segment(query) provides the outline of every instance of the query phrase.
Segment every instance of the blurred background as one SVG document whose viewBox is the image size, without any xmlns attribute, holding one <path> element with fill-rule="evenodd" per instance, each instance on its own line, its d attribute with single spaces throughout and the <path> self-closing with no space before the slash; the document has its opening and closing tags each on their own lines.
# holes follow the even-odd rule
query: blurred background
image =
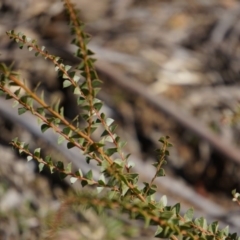
<svg viewBox="0 0 240 240">
<path fill-rule="evenodd" d="M 105 104 L 105 112 L 119 123 L 118 134 L 129 143 L 125 151 L 132 153 L 131 160 L 135 162 L 135 170 L 140 172 L 140 181 L 150 180 L 155 170 L 148 166 L 156 159 L 155 150 L 159 147 L 158 138 L 168 135 L 174 146 L 171 150 L 166 169 L 167 177 L 157 180 L 159 195 L 167 194 L 170 204 L 178 202 L 183 203 L 183 211 L 192 206 L 196 209 L 196 216 L 206 216 L 209 221 L 219 220 L 223 226 L 229 225 L 232 232 L 240 230 L 240 214 L 239 207 L 231 201 L 231 190 L 240 188 L 240 118 L 240 74 L 240 3 L 234 0 L 184 0 L 120 0 L 75 0 L 76 6 L 80 11 L 79 17 L 85 24 L 85 30 L 93 36 L 89 47 L 96 53 L 97 63 L 96 67 L 103 84 L 99 97 Z M 4 98 L 0 99 L 0 239 L 47 239 L 57 217 L 61 215 L 59 227 L 52 239 L 151 239 L 154 229 L 144 229 L 141 222 L 130 221 L 124 216 L 97 216 L 90 211 L 63 209 L 61 203 L 63 197 L 74 193 L 73 186 L 59 180 L 57 176 L 51 177 L 46 169 L 42 174 L 37 173 L 37 166 L 32 162 L 28 163 L 11 149 L 9 142 L 15 137 L 30 143 L 32 149 L 41 146 L 44 150 L 43 154 L 51 153 L 59 159 L 65 155 L 67 160 L 72 160 L 77 155 L 66 155 L 64 148 L 58 148 L 49 135 L 40 135 L 36 125 L 30 125 L 35 121 L 27 114 L 19 117 L 16 112 Z M 61 89 L 62 80 L 58 78 L 53 65 L 25 49 L 20 51 L 16 44 L 9 40 L 4 32 L 13 29 L 35 39 L 51 53 L 63 58 L 65 64 L 76 66 L 79 60 L 73 56 L 75 49 L 70 43 L 72 39 L 61 1 L 35 0 L 0 0 L 0 61 L 9 65 L 14 63 L 13 68 L 19 72 L 33 90 L 41 82 L 39 90 L 44 90 L 47 101 L 53 102 L 60 98 L 67 118 L 73 119 L 79 112 L 76 102 L 70 91 Z M 74 167 L 83 167 L 84 162 L 74 161 Z"/>
</svg>

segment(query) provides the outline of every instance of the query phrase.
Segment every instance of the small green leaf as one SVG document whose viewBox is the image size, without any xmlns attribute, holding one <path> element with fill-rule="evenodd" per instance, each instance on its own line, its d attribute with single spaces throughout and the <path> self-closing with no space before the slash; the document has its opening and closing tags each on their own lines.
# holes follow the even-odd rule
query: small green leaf
<svg viewBox="0 0 240 240">
<path fill-rule="evenodd" d="M 122 187 L 121 196 L 125 196 L 125 195 L 129 189 L 129 188 L 126 184 L 122 184 Z"/>
<path fill-rule="evenodd" d="M 80 80 L 80 76 L 75 75 L 73 78 L 74 82 L 76 82 L 76 83 Z"/>
<path fill-rule="evenodd" d="M 104 113 L 100 113 L 102 114 L 100 116 L 102 120 L 105 120 L 106 117 Z"/>
<path fill-rule="evenodd" d="M 156 185 L 152 185 L 149 189 L 149 184 L 147 183 L 143 183 L 147 186 L 144 188 L 144 192 L 147 192 L 147 196 L 152 196 L 156 191 Z M 148 188 L 148 192 L 147 190 Z"/>
<path fill-rule="evenodd" d="M 61 76 L 65 79 L 69 79 L 69 76 L 65 74 L 64 74 Z"/>
<path fill-rule="evenodd" d="M 162 208 L 166 206 L 167 206 L 167 196 L 165 195 L 163 195 L 160 200 L 159 203 L 161 207 Z"/>
<path fill-rule="evenodd" d="M 127 143 L 126 141 L 122 141 L 122 140 L 118 142 L 118 144 L 119 148 L 123 148 Z"/>
<path fill-rule="evenodd" d="M 65 65 L 64 69 L 66 70 L 64 71 L 68 71 L 73 67 L 69 65 Z"/>
<path fill-rule="evenodd" d="M 77 141 L 81 146 L 83 146 L 85 142 L 85 139 L 83 138 L 78 138 Z"/>
<path fill-rule="evenodd" d="M 122 167 L 126 164 L 125 163 L 122 159 L 116 159 L 114 160 L 114 164 L 116 164 L 118 166 Z"/>
<path fill-rule="evenodd" d="M 180 210 L 180 206 L 181 208 L 180 203 L 175 204 L 172 208 L 172 210 L 174 210 L 176 214 L 179 214 Z"/>
<path fill-rule="evenodd" d="M 27 104 L 28 102 L 28 100 L 29 96 L 25 95 L 20 98 L 20 99 L 23 103 Z"/>
<path fill-rule="evenodd" d="M 100 179 L 99 177 L 98 183 L 101 185 L 105 185 L 105 181 L 106 182 L 104 174 L 101 174 Z"/>
<path fill-rule="evenodd" d="M 128 168 L 131 168 L 135 166 L 135 163 L 130 161 L 129 161 L 127 165 Z"/>
<path fill-rule="evenodd" d="M 89 120 L 90 117 L 89 114 L 81 114 L 81 116 L 85 121 Z"/>
<path fill-rule="evenodd" d="M 34 158 L 32 156 L 27 156 L 27 161 L 30 161 Z"/>
<path fill-rule="evenodd" d="M 57 143 L 59 144 L 63 143 L 63 142 L 65 139 L 65 137 L 61 135 L 59 135 Z"/>
<path fill-rule="evenodd" d="M 76 146 L 75 145 L 75 144 L 71 142 L 68 142 L 67 144 L 67 148 L 70 149 Z"/>
<path fill-rule="evenodd" d="M 60 100 L 59 98 L 56 103 L 55 105 L 54 103 L 54 108 L 53 108 L 55 112 L 59 112 L 59 108 Z"/>
<path fill-rule="evenodd" d="M 79 87 L 78 86 L 74 88 L 74 92 L 72 92 L 76 95 L 81 95 L 81 91 Z"/>
<path fill-rule="evenodd" d="M 53 60 L 56 62 L 59 62 L 59 59 L 61 61 L 60 57 L 56 56 L 53 56 Z"/>
<path fill-rule="evenodd" d="M 18 143 L 18 137 L 17 137 L 13 139 L 12 142 L 16 144 Z"/>
<path fill-rule="evenodd" d="M 57 125 L 62 121 L 58 118 L 52 118 L 52 122 L 56 125 Z"/>
<path fill-rule="evenodd" d="M 188 209 L 184 216 L 184 219 L 187 221 L 192 221 L 193 216 L 194 212 L 193 208 L 189 208 L 191 209 Z"/>
<path fill-rule="evenodd" d="M 23 107 L 18 109 L 18 113 L 19 115 L 24 114 L 27 110 L 27 109 Z"/>
<path fill-rule="evenodd" d="M 72 83 L 68 80 L 64 80 L 63 84 L 63 88 L 66 88 L 72 85 Z"/>
<path fill-rule="evenodd" d="M 114 140 L 114 139 L 116 136 L 115 132 L 112 136 L 110 135 L 109 134 L 107 130 L 104 131 L 107 131 L 102 134 L 108 133 L 104 138 L 103 136 L 102 141 L 105 142 L 112 142 L 113 144 Z"/>
<path fill-rule="evenodd" d="M 17 96 L 19 96 L 21 89 L 22 88 L 19 88 L 13 93 Z"/>
<path fill-rule="evenodd" d="M 149 217 L 144 217 L 144 223 L 145 221 L 144 227 L 147 228 L 149 227 L 151 218 Z"/>
<path fill-rule="evenodd" d="M 19 44 L 19 48 L 22 49 L 24 45 L 21 41 Z"/>
<path fill-rule="evenodd" d="M 90 112 L 91 107 L 89 105 L 85 105 L 81 107 L 83 108 L 82 109 L 87 111 Z"/>
<path fill-rule="evenodd" d="M 88 186 L 88 182 L 86 180 L 82 180 L 81 183 L 82 187 L 86 186 L 87 184 Z"/>
<path fill-rule="evenodd" d="M 91 79 L 97 79 L 97 75 L 95 70 L 94 72 L 93 68 L 92 70 L 90 70 Z"/>
<path fill-rule="evenodd" d="M 70 180 L 71 185 L 72 184 L 74 183 L 79 179 L 75 177 L 71 177 Z"/>
<path fill-rule="evenodd" d="M 109 148 L 105 150 L 106 155 L 109 156 L 110 156 L 117 152 L 119 150 L 116 148 Z"/>
<path fill-rule="evenodd" d="M 7 99 L 12 99 L 14 97 L 10 96 L 12 95 L 6 94 L 6 99 L 9 100 Z"/>
<path fill-rule="evenodd" d="M 86 102 L 85 98 L 83 97 L 79 97 L 77 100 L 77 104 L 80 105 Z"/>
<path fill-rule="evenodd" d="M 15 100 L 13 103 L 12 107 L 15 108 L 19 103 L 19 102 Z"/>
<path fill-rule="evenodd" d="M 132 182 L 134 183 L 132 184 L 137 184 L 139 176 L 139 174 L 135 173 L 130 173 L 126 174 L 126 177 Z"/>
<path fill-rule="evenodd" d="M 111 118 L 107 118 L 106 121 L 106 125 L 109 127 L 114 121 L 115 120 Z"/>
<path fill-rule="evenodd" d="M 28 146 L 29 148 L 29 144 L 24 144 L 24 147 L 23 148 L 28 151 L 29 151 Z"/>
<path fill-rule="evenodd" d="M 165 176 L 165 170 L 162 168 L 161 167 L 157 173 L 157 176 L 160 177 Z"/>
<path fill-rule="evenodd" d="M 198 218 L 197 218 L 194 220 L 195 224 L 205 230 L 207 229 L 207 224 L 206 219 L 205 219 L 202 217 Z"/>
<path fill-rule="evenodd" d="M 98 79 L 94 79 L 92 82 L 92 87 L 95 88 L 100 87 L 102 85 L 102 81 Z"/>
<path fill-rule="evenodd" d="M 41 108 L 37 108 L 36 110 L 40 115 L 44 116 L 45 112 L 44 113 L 44 108 L 40 107 Z"/>
<path fill-rule="evenodd" d="M 82 179 L 83 175 L 81 169 L 80 169 L 74 173 L 76 174 L 74 175 L 81 177 Z"/>
<path fill-rule="evenodd" d="M 149 201 L 148 203 L 148 207 L 152 210 L 156 209 L 156 205 Z"/>
<path fill-rule="evenodd" d="M 93 55 L 95 54 L 95 53 L 89 49 L 87 51 L 87 55 L 90 55 L 88 56 Z"/>
<path fill-rule="evenodd" d="M 56 167 L 60 170 L 64 170 L 64 166 L 63 162 L 59 161 L 58 161 L 56 165 Z"/>
<path fill-rule="evenodd" d="M 106 168 L 107 170 L 109 166 L 109 162 L 107 160 L 103 160 L 101 164 L 101 172 L 105 172 L 106 170 Z"/>
<path fill-rule="evenodd" d="M 86 177 L 88 180 L 92 180 L 93 178 L 92 170 L 89 170 L 86 175 Z"/>
<path fill-rule="evenodd" d="M 66 178 L 67 174 L 63 172 L 59 172 L 59 176 L 61 180 L 64 180 Z"/>
<path fill-rule="evenodd" d="M 50 172 L 52 175 L 55 171 L 55 167 L 53 166 L 49 166 Z"/>
<path fill-rule="evenodd" d="M 69 162 L 66 168 L 66 172 L 68 173 L 71 173 L 72 165 L 71 161 L 70 164 Z"/>
<path fill-rule="evenodd" d="M 39 163 L 38 168 L 39 166 L 39 172 L 41 172 L 42 171 L 44 167 L 44 163 Z"/>
<path fill-rule="evenodd" d="M 103 105 L 103 103 L 101 102 L 96 103 L 94 104 L 94 108 L 98 111 L 100 111 Z"/>
<path fill-rule="evenodd" d="M 51 156 L 47 155 L 45 158 L 45 162 L 50 165 L 54 164 L 52 162 Z"/>
<path fill-rule="evenodd" d="M 162 236 L 163 228 L 159 226 L 158 226 L 154 236 L 157 237 L 161 238 Z"/>
<path fill-rule="evenodd" d="M 234 190 L 231 191 L 233 192 L 231 192 L 233 196 L 235 195 L 237 191 L 236 190 L 235 188 Z"/>
<path fill-rule="evenodd" d="M 103 187 L 97 187 L 97 192 L 98 194 L 102 192 L 101 191 L 105 188 Z"/>
<path fill-rule="evenodd" d="M 175 217 L 175 213 L 172 211 L 162 211 L 164 212 L 160 212 L 160 218 L 170 220 L 174 215 Z"/>
<path fill-rule="evenodd" d="M 229 226 L 227 226 L 223 229 L 222 230 L 223 235 L 224 233 L 224 236 L 228 236 L 229 232 Z"/>
<path fill-rule="evenodd" d="M 110 193 L 109 191 L 108 197 L 109 199 L 113 199 L 115 197 L 116 193 L 115 191 L 111 191 Z"/>
<path fill-rule="evenodd" d="M 94 143 L 93 143 L 85 150 L 85 154 L 88 153 L 90 153 L 96 151 L 98 148 L 96 144 Z M 86 157 L 87 163 L 89 163 L 89 162 L 91 159 L 92 158 Z"/>
<path fill-rule="evenodd" d="M 109 128 L 109 130 L 113 133 L 114 133 L 117 127 L 117 124 L 112 124 Z"/>
<path fill-rule="evenodd" d="M 50 126 L 46 124 L 42 124 L 44 125 L 41 125 L 41 132 L 44 133 L 48 128 L 49 130 Z"/>
<path fill-rule="evenodd" d="M 162 143 L 164 143 L 165 142 L 165 138 L 163 137 L 161 137 L 158 141 Z"/>
<path fill-rule="evenodd" d="M 64 119 L 64 107 L 61 107 L 60 110 L 60 114 Z"/>
<path fill-rule="evenodd" d="M 71 133 L 71 128 L 69 127 L 65 127 L 62 131 L 65 135 L 69 135 L 70 131 Z"/>
<path fill-rule="evenodd" d="M 101 135 L 101 137 L 103 137 L 109 135 L 109 132 L 106 130 L 105 129 Z"/>
<path fill-rule="evenodd" d="M 34 150 L 34 157 L 35 155 L 38 159 L 40 157 L 40 153 L 41 149 L 39 148 L 38 148 Z"/>
<path fill-rule="evenodd" d="M 18 150 L 19 152 L 20 155 L 22 152 L 25 152 L 21 149 Z"/>
</svg>

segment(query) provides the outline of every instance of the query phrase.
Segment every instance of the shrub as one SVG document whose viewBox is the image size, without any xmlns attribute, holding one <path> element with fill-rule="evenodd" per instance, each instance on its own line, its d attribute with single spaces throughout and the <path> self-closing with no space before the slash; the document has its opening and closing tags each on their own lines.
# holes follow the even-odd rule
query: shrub
<svg viewBox="0 0 240 240">
<path fill-rule="evenodd" d="M 185 239 L 239 239 L 236 234 L 229 233 L 228 227 L 220 230 L 217 222 L 208 224 L 204 217 L 193 219 L 193 209 L 191 208 L 182 216 L 180 212 L 180 202 L 172 206 L 167 205 L 167 198 L 163 196 L 160 201 L 156 201 L 154 195 L 156 191 L 155 178 L 165 176 L 163 166 L 166 162 L 166 157 L 169 153 L 168 148 L 172 146 L 167 136 L 160 139 L 161 148 L 157 151 L 158 159 L 153 165 L 156 169 L 155 174 L 150 182 L 144 182 L 144 188 L 138 187 L 138 173 L 132 172 L 132 165 L 128 160 L 128 155 L 122 150 L 126 143 L 116 133 L 116 124 L 113 119 L 106 116 L 102 110 L 103 102 L 97 98 L 101 83 L 94 68 L 93 52 L 87 47 L 90 37 L 84 30 L 83 23 L 79 20 L 76 10 L 69 0 L 64 0 L 64 5 L 70 20 L 70 28 L 74 38 L 72 42 L 77 48 L 76 55 L 79 59 L 79 64 L 76 68 L 64 64 L 62 59 L 49 53 L 44 47 L 40 47 L 35 40 L 33 40 L 21 33 L 17 33 L 13 30 L 7 32 L 8 37 L 16 41 L 21 49 L 26 46 L 29 51 L 34 51 L 36 56 L 40 56 L 51 62 L 62 80 L 62 88 L 70 88 L 76 99 L 80 114 L 71 122 L 64 117 L 64 108 L 56 104 L 50 107 L 44 99 L 43 95 L 39 96 L 36 90 L 32 90 L 21 80 L 19 75 L 3 63 L 0 66 L 0 89 L 7 99 L 14 99 L 14 107 L 21 105 L 18 109 L 19 116 L 29 110 L 41 123 L 41 129 L 42 133 L 52 128 L 59 135 L 58 144 L 66 140 L 68 148 L 78 148 L 85 157 L 86 162 L 95 161 L 99 168 L 101 175 L 99 179 L 95 179 L 91 170 L 84 174 L 80 169 L 72 172 L 71 162 L 66 166 L 60 161 L 56 162 L 51 156 L 42 157 L 40 148 L 30 151 L 28 145 L 17 138 L 13 139 L 11 143 L 19 152 L 27 154 L 27 161 L 34 160 L 38 162 L 40 172 L 46 167 L 50 168 L 51 173 L 58 172 L 62 180 L 68 175 L 72 184 L 77 181 L 81 182 L 82 187 L 90 186 L 97 191 L 81 191 L 77 197 L 67 199 L 65 204 L 84 204 L 100 213 L 105 209 L 117 209 L 121 212 L 127 212 L 132 219 L 144 219 L 146 225 L 156 225 L 157 229 L 155 234 L 156 238 Z M 97 129 L 102 131 L 98 139 L 94 138 L 93 134 Z M 239 194 L 234 190 L 234 201 L 239 202 Z M 12 86 L 18 87 L 12 91 Z"/>
</svg>

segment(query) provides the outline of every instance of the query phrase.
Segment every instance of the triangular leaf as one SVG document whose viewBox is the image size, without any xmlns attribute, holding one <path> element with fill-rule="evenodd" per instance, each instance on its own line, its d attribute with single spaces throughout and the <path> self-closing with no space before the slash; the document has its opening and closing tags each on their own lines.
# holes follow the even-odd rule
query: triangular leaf
<svg viewBox="0 0 240 240">
<path fill-rule="evenodd" d="M 160 177 L 165 176 L 165 170 L 162 168 L 161 167 L 157 173 L 157 176 Z"/>
<path fill-rule="evenodd" d="M 43 133 L 50 128 L 50 126 L 46 124 L 42 124 L 41 127 L 41 132 Z"/>
<path fill-rule="evenodd" d="M 44 167 L 44 163 L 39 163 L 38 168 L 39 166 L 39 172 L 41 172 L 42 171 Z"/>
<path fill-rule="evenodd" d="M 60 144 L 65 140 L 65 137 L 61 135 L 58 137 L 58 139 L 57 143 Z"/>
<path fill-rule="evenodd" d="M 167 196 L 165 195 L 163 195 L 160 200 L 159 203 L 161 207 L 161 208 L 167 206 Z"/>
<path fill-rule="evenodd" d="M 72 165 L 71 161 L 70 164 L 69 162 L 66 168 L 66 172 L 68 173 L 71 173 Z"/>
<path fill-rule="evenodd" d="M 72 85 L 72 83 L 68 80 L 64 80 L 63 84 L 63 88 L 66 88 Z"/>
<path fill-rule="evenodd" d="M 189 208 L 191 209 L 188 209 L 184 216 L 184 219 L 187 221 L 192 221 L 194 212 L 193 208 Z"/>
<path fill-rule="evenodd" d="M 23 107 L 18 109 L 18 113 L 19 115 L 24 114 L 27 110 L 27 109 Z"/>
<path fill-rule="evenodd" d="M 106 155 L 110 156 L 117 152 L 119 150 L 116 148 L 109 148 L 105 150 Z"/>
<path fill-rule="evenodd" d="M 19 103 L 19 102 L 15 100 L 13 103 L 12 107 L 15 108 Z"/>
<path fill-rule="evenodd" d="M 40 157 L 40 153 L 41 149 L 39 148 L 38 148 L 34 150 L 34 156 L 38 157 L 39 158 Z"/>
<path fill-rule="evenodd" d="M 86 175 L 86 178 L 90 180 L 94 179 L 93 178 L 92 170 L 89 170 Z"/>
<path fill-rule="evenodd" d="M 71 177 L 70 180 L 71 185 L 72 184 L 74 183 L 79 179 L 75 177 Z"/>
<path fill-rule="evenodd" d="M 75 144 L 71 142 L 68 142 L 67 144 L 67 148 L 70 149 L 76 146 L 75 145 Z"/>
</svg>

